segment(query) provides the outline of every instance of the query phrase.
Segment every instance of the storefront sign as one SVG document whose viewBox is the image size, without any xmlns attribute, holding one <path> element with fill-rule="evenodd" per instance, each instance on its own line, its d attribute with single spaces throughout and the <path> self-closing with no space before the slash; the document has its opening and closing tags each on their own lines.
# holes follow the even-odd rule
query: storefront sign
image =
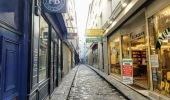
<svg viewBox="0 0 170 100">
<path fill-rule="evenodd" d="M 101 29 L 89 29 L 87 30 L 85 35 L 89 37 L 101 37 L 102 36 L 104 31 Z"/>
<path fill-rule="evenodd" d="M 86 38 L 86 43 L 98 42 L 102 42 L 102 38 L 96 37 L 98 38 Z"/>
<path fill-rule="evenodd" d="M 140 32 L 142 33 L 132 34 L 131 38 L 132 40 L 137 39 L 143 37 L 144 37 L 145 33 L 144 35 L 144 32 Z"/>
<path fill-rule="evenodd" d="M 158 56 L 157 54 L 153 55 L 150 55 L 150 58 L 151 66 L 154 67 L 158 68 L 159 67 Z"/>
<path fill-rule="evenodd" d="M 166 81 L 161 81 L 160 89 L 163 90 L 168 93 L 170 92 L 170 83 Z"/>
<path fill-rule="evenodd" d="M 122 70 L 123 82 L 126 84 L 133 84 L 133 64 L 132 59 L 123 59 L 123 65 Z"/>
<path fill-rule="evenodd" d="M 77 37 L 77 33 L 68 33 L 67 35 L 67 39 L 75 39 L 73 38 Z"/>
<path fill-rule="evenodd" d="M 158 49 L 160 49 L 161 46 L 164 39 L 168 37 L 169 34 L 170 36 L 170 28 L 168 27 L 161 35 L 158 39 L 156 45 L 156 49 L 160 48 Z"/>
<path fill-rule="evenodd" d="M 66 11 L 66 0 L 43 0 L 42 2 L 43 8 L 46 9 L 44 10 L 48 12 L 61 13 L 65 13 Z"/>
</svg>

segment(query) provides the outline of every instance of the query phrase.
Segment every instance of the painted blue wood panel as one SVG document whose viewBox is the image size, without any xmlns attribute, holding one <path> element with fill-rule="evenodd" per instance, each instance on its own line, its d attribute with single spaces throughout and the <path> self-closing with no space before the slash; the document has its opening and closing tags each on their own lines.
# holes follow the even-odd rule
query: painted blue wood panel
<svg viewBox="0 0 170 100">
<path fill-rule="evenodd" d="M 14 98 L 18 98 L 19 94 L 19 70 L 20 64 L 19 66 L 20 54 L 19 55 L 20 50 L 19 39 L 17 35 L 15 34 L 7 34 L 10 36 L 4 36 L 6 35 L 1 36 L 2 35 L 0 31 L 0 33 L 0 50 L 0 54 L 1 58 L 0 61 L 1 77 L 0 88 L 1 86 L 0 97 L 1 95 L 0 100 L 6 99 L 4 100 L 10 100 Z"/>
</svg>

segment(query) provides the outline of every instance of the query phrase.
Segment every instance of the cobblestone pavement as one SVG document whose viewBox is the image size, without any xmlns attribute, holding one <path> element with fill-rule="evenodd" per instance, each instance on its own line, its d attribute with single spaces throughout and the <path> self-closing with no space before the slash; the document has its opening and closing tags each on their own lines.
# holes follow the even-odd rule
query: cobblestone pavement
<svg viewBox="0 0 170 100">
<path fill-rule="evenodd" d="M 70 94 L 68 98 L 68 100 L 126 100 L 126 98 L 125 98 L 114 88 L 99 76 L 92 70 L 89 68 L 83 65 L 82 65 L 80 66 L 79 66 L 76 77 L 75 78 L 73 85 L 71 89 Z"/>
</svg>

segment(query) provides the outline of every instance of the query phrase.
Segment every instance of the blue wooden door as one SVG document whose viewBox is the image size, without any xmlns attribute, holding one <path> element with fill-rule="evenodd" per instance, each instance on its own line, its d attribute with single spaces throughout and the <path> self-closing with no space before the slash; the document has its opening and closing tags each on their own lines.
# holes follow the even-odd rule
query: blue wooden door
<svg viewBox="0 0 170 100">
<path fill-rule="evenodd" d="M 19 95 L 19 80 L 20 82 L 19 73 L 20 53 L 19 36 L 18 36 L 15 34 L 6 34 L 1 36 L 1 32 L 0 35 L 0 54 L 1 58 L 0 61 L 0 65 L 1 77 L 0 75 L 1 80 L 0 85 L 1 89 L 0 93 L 1 95 L 0 99 L 3 100 L 8 100 L 17 99 Z"/>
</svg>

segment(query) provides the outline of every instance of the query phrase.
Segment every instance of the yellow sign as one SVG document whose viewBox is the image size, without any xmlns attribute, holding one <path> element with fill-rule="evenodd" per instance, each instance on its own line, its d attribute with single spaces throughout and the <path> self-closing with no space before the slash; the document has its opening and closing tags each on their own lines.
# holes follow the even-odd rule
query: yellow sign
<svg viewBox="0 0 170 100">
<path fill-rule="evenodd" d="M 170 92 L 169 88 L 170 90 L 170 85 L 167 81 L 163 82 L 165 81 L 161 81 L 160 89 L 163 90 L 164 90 L 169 93 Z"/>
<path fill-rule="evenodd" d="M 90 29 L 86 30 L 86 36 L 91 37 L 101 37 L 103 34 L 104 30 L 100 29 Z"/>
</svg>

